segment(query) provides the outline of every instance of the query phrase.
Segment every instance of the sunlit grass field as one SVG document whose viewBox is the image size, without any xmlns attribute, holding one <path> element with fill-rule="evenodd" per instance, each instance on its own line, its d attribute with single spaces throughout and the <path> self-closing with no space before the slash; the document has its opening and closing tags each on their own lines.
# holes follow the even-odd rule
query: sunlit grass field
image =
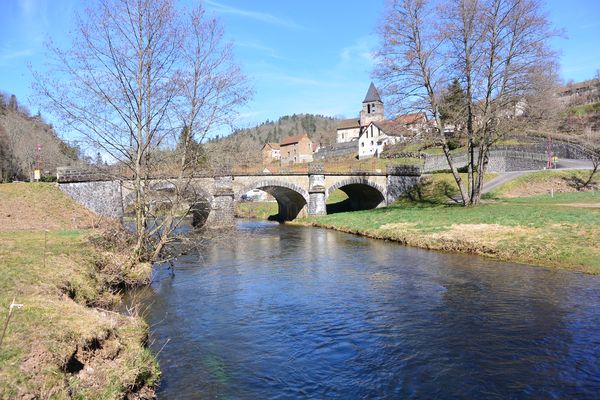
<svg viewBox="0 0 600 400">
<path fill-rule="evenodd" d="M 476 207 L 464 207 L 448 203 L 439 192 L 438 185 L 431 185 L 423 191 L 423 198 L 416 200 L 405 199 L 391 206 L 372 210 L 334 214 L 325 216 L 303 218 L 299 223 L 332 228 L 348 232 L 397 241 L 408 245 L 438 250 L 464 252 L 482 255 L 502 260 L 598 274 L 600 269 L 600 194 L 596 191 L 559 193 L 513 198 L 498 197 Z M 543 174 L 536 177 L 523 178 L 520 184 L 529 185 L 547 176 Z M 501 188 L 500 192 L 509 193 L 511 189 Z M 445 180 L 437 177 L 438 183 Z"/>
</svg>

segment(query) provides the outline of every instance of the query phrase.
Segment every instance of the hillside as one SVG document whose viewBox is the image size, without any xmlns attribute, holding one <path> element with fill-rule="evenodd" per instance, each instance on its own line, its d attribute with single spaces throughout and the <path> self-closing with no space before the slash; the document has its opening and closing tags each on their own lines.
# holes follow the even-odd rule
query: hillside
<svg viewBox="0 0 600 400">
<path fill-rule="evenodd" d="M 54 175 L 56 167 L 60 165 L 69 165 L 77 159 L 77 150 L 71 147 L 59 138 L 52 126 L 46 123 L 38 116 L 31 117 L 26 109 L 19 106 L 14 95 L 7 101 L 7 96 L 0 93 L 0 181 L 27 180 L 32 176 L 36 160 L 36 148 L 40 144 L 40 164 L 44 175 Z"/>
<path fill-rule="evenodd" d="M 208 144 L 209 153 L 221 160 L 229 155 L 233 155 L 235 164 L 244 163 L 253 163 L 261 160 L 260 148 L 267 142 L 279 143 L 283 138 L 294 135 L 306 133 L 314 142 L 325 146 L 336 142 L 336 133 L 337 119 L 320 115 L 306 114 L 295 114 L 291 116 L 284 116 L 275 121 L 266 121 L 253 128 L 235 130 L 231 135 L 212 141 Z"/>
</svg>

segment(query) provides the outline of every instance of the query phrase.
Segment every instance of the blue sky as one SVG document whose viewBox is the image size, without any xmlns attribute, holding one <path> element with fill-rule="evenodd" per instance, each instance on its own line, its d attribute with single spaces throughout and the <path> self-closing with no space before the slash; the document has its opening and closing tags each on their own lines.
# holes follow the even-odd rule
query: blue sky
<svg viewBox="0 0 600 400">
<path fill-rule="evenodd" d="M 292 113 L 313 113 L 334 116 L 352 116 L 357 114 L 370 81 L 370 75 L 373 64 L 371 51 L 377 45 L 376 28 L 384 9 L 384 0 L 303 0 L 299 1 L 267 0 L 205 0 L 205 7 L 219 17 L 225 26 L 227 37 L 234 42 L 238 61 L 250 79 L 255 91 L 254 99 L 243 111 L 243 118 L 238 124 L 243 127 Z M 39 108 L 35 99 L 30 99 L 31 76 L 27 64 L 38 70 L 43 68 L 45 39 L 50 37 L 57 43 L 66 45 L 74 13 L 82 8 L 84 2 L 75 0 L 0 0 L 0 90 L 17 95 L 35 113 Z M 561 53 L 561 75 L 564 80 L 582 80 L 591 78 L 600 67 L 600 0 L 549 0 L 544 2 L 550 18 L 557 28 L 564 29 L 568 38 L 555 38 L 552 43 Z M 185 0 L 188 5 L 195 0 Z"/>
</svg>

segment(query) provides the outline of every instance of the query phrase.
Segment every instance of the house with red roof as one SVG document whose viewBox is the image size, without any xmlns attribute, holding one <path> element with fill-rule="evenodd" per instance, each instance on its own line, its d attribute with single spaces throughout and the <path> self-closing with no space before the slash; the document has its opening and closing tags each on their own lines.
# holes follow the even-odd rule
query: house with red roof
<svg viewBox="0 0 600 400">
<path fill-rule="evenodd" d="M 280 143 L 267 143 L 263 145 L 261 150 L 262 154 L 263 163 L 268 164 L 272 162 L 280 160 Z"/>
<path fill-rule="evenodd" d="M 278 145 L 280 146 L 281 164 L 283 165 L 312 162 L 313 160 L 314 146 L 312 140 L 305 134 L 287 137 Z"/>
</svg>

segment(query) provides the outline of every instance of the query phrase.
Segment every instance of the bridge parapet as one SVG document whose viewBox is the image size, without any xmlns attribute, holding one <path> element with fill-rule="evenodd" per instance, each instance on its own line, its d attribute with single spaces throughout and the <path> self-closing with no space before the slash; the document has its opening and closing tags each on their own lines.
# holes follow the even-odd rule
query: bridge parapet
<svg viewBox="0 0 600 400">
<path fill-rule="evenodd" d="M 322 163 L 317 162 L 313 162 L 308 165 L 308 173 L 309 175 L 314 174 L 324 174 L 325 172 L 324 164 Z"/>
<path fill-rule="evenodd" d="M 388 164 L 386 168 L 387 175 L 406 176 L 420 176 L 422 173 L 420 166 L 406 165 L 392 165 Z"/>
<path fill-rule="evenodd" d="M 99 181 L 107 181 L 115 179 L 107 173 L 98 169 L 75 167 L 67 166 L 69 167 L 57 167 L 57 182 L 60 183 L 88 182 Z"/>
</svg>

